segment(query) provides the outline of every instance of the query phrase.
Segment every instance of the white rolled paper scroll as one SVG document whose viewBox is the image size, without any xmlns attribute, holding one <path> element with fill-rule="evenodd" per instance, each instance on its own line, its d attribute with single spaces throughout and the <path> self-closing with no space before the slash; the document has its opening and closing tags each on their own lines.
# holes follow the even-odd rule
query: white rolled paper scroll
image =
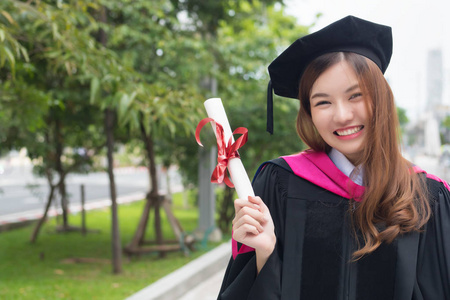
<svg viewBox="0 0 450 300">
<path fill-rule="evenodd" d="M 231 158 L 228 163 L 227 168 L 230 174 L 231 179 L 234 185 L 239 198 L 242 199 L 246 199 L 250 196 L 255 196 L 251 183 L 242 162 L 239 158 Z M 222 102 L 220 98 L 210 98 L 204 102 L 205 108 L 209 117 L 213 119 L 217 122 L 222 125 L 224 132 L 225 143 L 229 143 L 228 142 L 231 136 L 232 142 L 234 142 L 234 138 L 232 136 L 232 131 L 224 108 Z M 213 130 L 216 135 L 216 128 L 215 124 L 212 124 Z"/>
</svg>

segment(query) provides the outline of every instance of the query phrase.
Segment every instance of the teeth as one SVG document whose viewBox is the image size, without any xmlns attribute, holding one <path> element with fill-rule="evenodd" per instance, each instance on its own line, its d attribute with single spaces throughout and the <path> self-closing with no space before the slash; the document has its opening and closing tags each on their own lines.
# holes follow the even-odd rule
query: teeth
<svg viewBox="0 0 450 300">
<path fill-rule="evenodd" d="M 341 136 L 345 136 L 353 134 L 361 130 L 362 128 L 362 126 L 358 126 L 360 127 L 355 127 L 350 129 L 344 130 L 336 131 L 337 135 Z"/>
</svg>

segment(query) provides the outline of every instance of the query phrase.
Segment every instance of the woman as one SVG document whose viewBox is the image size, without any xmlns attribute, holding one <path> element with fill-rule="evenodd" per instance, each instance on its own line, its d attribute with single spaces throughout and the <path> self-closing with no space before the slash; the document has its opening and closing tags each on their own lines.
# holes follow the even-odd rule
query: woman
<svg viewBox="0 0 450 300">
<path fill-rule="evenodd" d="M 297 132 L 310 149 L 298 154 L 279 158 L 261 165 L 253 182 L 256 197 L 235 200 L 236 215 L 233 224 L 234 248 L 218 299 L 384 299 L 450 299 L 450 191 L 446 183 L 412 165 L 401 156 L 398 138 L 398 122 L 392 93 L 383 75 L 392 54 L 391 28 L 349 16 L 298 40 L 268 66 L 272 85 L 276 94 L 288 97 L 298 97 L 301 103 L 297 121 Z"/>
</svg>

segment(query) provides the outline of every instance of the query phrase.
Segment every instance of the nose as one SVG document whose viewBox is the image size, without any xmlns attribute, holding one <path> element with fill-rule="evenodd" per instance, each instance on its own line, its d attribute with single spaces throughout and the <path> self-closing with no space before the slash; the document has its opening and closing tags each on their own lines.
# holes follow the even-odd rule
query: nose
<svg viewBox="0 0 450 300">
<path fill-rule="evenodd" d="M 344 124 L 352 120 L 354 115 L 352 106 L 347 103 L 342 103 L 340 102 L 336 104 L 336 107 L 334 117 L 335 122 Z"/>
</svg>

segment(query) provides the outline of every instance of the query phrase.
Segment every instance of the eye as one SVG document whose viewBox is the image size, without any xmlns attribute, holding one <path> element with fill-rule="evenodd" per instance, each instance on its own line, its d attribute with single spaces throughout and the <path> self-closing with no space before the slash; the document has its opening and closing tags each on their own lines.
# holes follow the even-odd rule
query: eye
<svg viewBox="0 0 450 300">
<path fill-rule="evenodd" d="M 352 94 L 349 99 L 351 100 L 352 99 L 359 98 L 357 97 L 362 97 L 362 93 L 354 93 L 356 94 Z"/>
<path fill-rule="evenodd" d="M 330 103 L 329 101 L 321 100 L 323 101 L 319 101 L 315 103 L 314 107 L 315 107 L 323 105 L 330 104 Z"/>
</svg>

